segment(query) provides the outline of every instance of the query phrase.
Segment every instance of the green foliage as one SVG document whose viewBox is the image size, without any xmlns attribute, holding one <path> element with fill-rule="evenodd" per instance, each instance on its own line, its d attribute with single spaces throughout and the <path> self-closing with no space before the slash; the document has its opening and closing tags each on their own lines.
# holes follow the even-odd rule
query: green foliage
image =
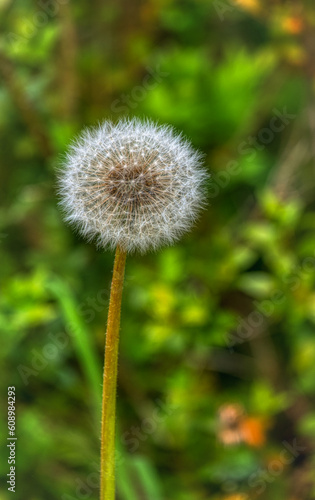
<svg viewBox="0 0 315 500">
<path fill-rule="evenodd" d="M 313 406 L 315 385 L 314 342 L 315 305 L 314 114 L 313 78 L 314 16 L 307 2 L 295 9 L 292 2 L 177 0 L 104 2 L 41 2 L 1 0 L 0 85 L 1 170 L 0 248 L 1 408 L 7 408 L 7 386 L 16 386 L 18 452 L 16 500 L 98 499 L 99 441 L 99 410 L 105 329 L 113 256 L 82 241 L 64 224 L 57 202 L 56 174 L 70 138 L 85 126 L 123 115 L 147 116 L 174 125 L 205 153 L 205 162 L 212 176 L 209 182 L 209 205 L 194 230 L 175 246 L 154 254 L 128 257 L 122 317 L 119 371 L 117 452 L 118 500 L 245 500 L 313 499 L 314 495 L 315 412 Z M 283 451 L 295 441 L 305 449 L 285 464 Z M 0 452 L 7 477 L 7 450 L 3 445 Z M 8 436 L 5 418 L 0 423 L 1 436 Z M 10 494 L 4 485 L 0 500 L 9 500 Z"/>
</svg>

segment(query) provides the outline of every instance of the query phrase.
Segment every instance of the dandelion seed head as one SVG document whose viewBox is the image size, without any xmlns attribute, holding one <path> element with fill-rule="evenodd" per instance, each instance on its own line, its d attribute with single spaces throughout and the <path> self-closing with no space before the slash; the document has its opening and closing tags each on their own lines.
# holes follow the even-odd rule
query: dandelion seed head
<svg viewBox="0 0 315 500">
<path fill-rule="evenodd" d="M 190 229 L 205 202 L 204 182 L 207 177 L 200 153 L 193 149 L 190 143 L 169 126 L 160 126 L 148 120 L 124 119 L 115 124 L 107 120 L 98 127 L 84 130 L 78 138 L 71 144 L 59 177 L 60 195 L 60 203 L 64 211 L 66 220 L 77 228 L 81 234 L 89 239 L 95 239 L 100 246 L 114 248 L 118 245 L 129 252 L 137 250 L 142 252 L 175 242 L 182 234 Z"/>
</svg>

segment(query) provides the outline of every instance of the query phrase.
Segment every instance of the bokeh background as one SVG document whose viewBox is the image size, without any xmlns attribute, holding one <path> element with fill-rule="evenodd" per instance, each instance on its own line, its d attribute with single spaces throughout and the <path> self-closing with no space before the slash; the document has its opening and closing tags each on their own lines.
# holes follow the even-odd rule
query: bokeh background
<svg viewBox="0 0 315 500">
<path fill-rule="evenodd" d="M 212 175 L 209 185 L 209 205 L 194 230 L 173 247 L 143 256 L 135 255 L 128 258 L 121 330 L 118 405 L 117 459 L 119 500 L 307 500 L 315 498 L 314 462 L 315 320 L 315 181 L 314 170 L 315 148 L 315 11 L 312 1 L 256 0 L 146 0 L 68 1 L 62 0 L 0 0 L 0 89 L 1 209 L 0 213 L 1 333 L 1 455 L 3 484 L 0 499 L 7 500 L 14 494 L 7 491 L 7 386 L 17 387 L 17 500 L 97 500 L 98 492 L 100 401 L 105 327 L 113 255 L 81 240 L 63 221 L 57 205 L 56 172 L 70 139 L 83 127 L 111 117 L 115 121 L 121 116 L 146 116 L 184 132 L 205 155 L 205 163 Z"/>
</svg>

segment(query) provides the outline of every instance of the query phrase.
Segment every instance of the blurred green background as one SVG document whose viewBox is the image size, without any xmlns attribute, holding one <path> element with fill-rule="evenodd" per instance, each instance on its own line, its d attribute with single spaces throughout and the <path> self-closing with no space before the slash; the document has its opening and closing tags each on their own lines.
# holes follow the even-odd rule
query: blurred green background
<svg viewBox="0 0 315 500">
<path fill-rule="evenodd" d="M 105 328 L 113 255 L 81 240 L 64 222 L 57 206 L 56 173 L 69 140 L 82 128 L 107 118 L 116 120 L 121 116 L 146 116 L 181 129 L 206 156 L 206 165 L 212 175 L 209 185 L 209 205 L 194 230 L 173 247 L 143 256 L 135 255 L 128 258 L 122 320 L 119 373 L 117 448 L 118 500 L 307 500 L 315 498 L 314 460 L 315 320 L 315 178 L 314 174 L 315 140 L 315 10 L 312 1 L 230 0 L 109 0 L 105 1 L 26 0 L 0 0 L 0 89 L 1 209 L 0 213 L 1 333 L 1 474 L 3 479 L 0 500 L 8 500 L 14 494 L 7 491 L 7 386 L 16 386 L 17 410 L 17 500 L 97 500 L 98 492 L 100 400 Z"/>
</svg>

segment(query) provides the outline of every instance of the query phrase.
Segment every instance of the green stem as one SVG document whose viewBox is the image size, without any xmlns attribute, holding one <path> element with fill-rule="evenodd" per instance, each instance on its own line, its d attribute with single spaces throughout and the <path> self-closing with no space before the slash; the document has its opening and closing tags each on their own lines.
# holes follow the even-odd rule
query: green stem
<svg viewBox="0 0 315 500">
<path fill-rule="evenodd" d="M 116 406 L 117 371 L 120 321 L 122 295 L 126 256 L 126 252 L 117 247 L 116 251 L 112 282 L 106 335 L 105 358 L 105 363 L 103 379 L 103 396 L 102 401 L 101 462 L 100 500 L 115 500 L 115 428 Z"/>
</svg>

